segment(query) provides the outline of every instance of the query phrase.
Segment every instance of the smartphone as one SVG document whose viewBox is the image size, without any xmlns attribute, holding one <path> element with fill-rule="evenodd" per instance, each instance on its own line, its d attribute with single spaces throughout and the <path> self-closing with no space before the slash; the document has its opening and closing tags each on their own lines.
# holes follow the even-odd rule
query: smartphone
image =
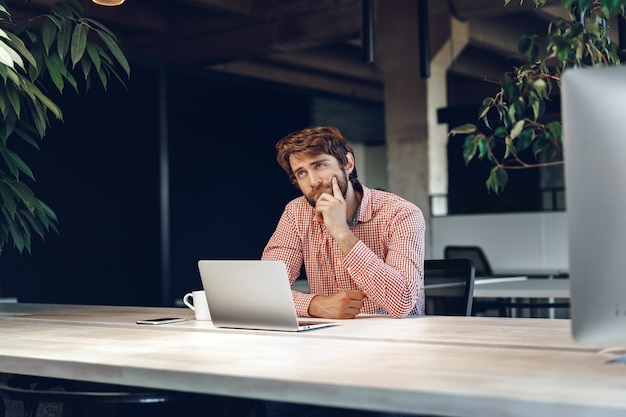
<svg viewBox="0 0 626 417">
<path fill-rule="evenodd" d="M 168 317 L 166 318 L 159 318 L 149 319 L 137 320 L 136 324 L 158 325 L 163 324 L 167 324 L 181 322 L 188 320 L 185 318 L 180 318 Z"/>
</svg>

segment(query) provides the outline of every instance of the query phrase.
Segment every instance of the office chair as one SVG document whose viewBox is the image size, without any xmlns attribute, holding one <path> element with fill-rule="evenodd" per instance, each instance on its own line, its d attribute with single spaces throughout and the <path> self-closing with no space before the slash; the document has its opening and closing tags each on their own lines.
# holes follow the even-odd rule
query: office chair
<svg viewBox="0 0 626 417">
<path fill-rule="evenodd" d="M 150 415 L 154 417 L 176 416 L 190 414 L 196 414 L 200 411 L 223 417 L 248 415 L 249 404 L 242 402 L 232 401 L 228 398 L 207 395 L 119 386 L 115 385 L 91 383 L 62 379 L 9 374 L 3 374 L 0 380 L 0 396 L 9 401 L 5 402 L 0 398 L 0 417 L 5 417 L 7 404 L 18 401 L 23 404 L 23 417 L 36 417 L 39 407 L 45 405 L 49 407 L 45 413 L 60 416 L 78 417 L 91 414 L 79 406 L 95 407 L 99 415 L 103 415 L 105 410 L 117 417 L 140 415 Z M 7 415 L 16 415 L 10 411 Z M 111 406 L 110 410 L 105 408 Z"/>
<path fill-rule="evenodd" d="M 460 315 L 470 316 L 472 312 L 474 280 L 475 270 L 471 261 L 467 259 L 437 259 L 435 260 L 424 260 L 424 281 L 426 304 L 426 315 Z"/>
<path fill-rule="evenodd" d="M 507 317 L 512 315 L 513 309 L 530 309 L 531 316 L 535 310 L 545 308 L 551 309 L 558 308 L 569 308 L 569 302 L 549 303 L 536 302 L 532 300 L 528 302 L 516 302 L 506 299 L 480 299 L 474 303 L 474 314 L 486 314 L 490 311 L 497 311 L 499 317 Z M 487 258 L 481 247 L 477 246 L 472 246 L 453 245 L 444 247 L 444 259 L 451 259 L 462 258 L 471 260 L 475 267 L 475 277 L 494 277 L 493 271 Z"/>
<path fill-rule="evenodd" d="M 449 245 L 444 248 L 444 259 L 467 259 L 471 260 L 475 268 L 475 277 L 493 277 L 494 274 L 490 264 L 484 252 L 480 246 L 464 245 Z M 479 299 L 474 302 L 473 311 L 473 315 L 493 315 L 493 312 L 502 312 L 501 308 L 502 300 L 496 299 Z"/>
<path fill-rule="evenodd" d="M 444 247 L 444 259 L 452 259 L 463 258 L 471 260 L 475 269 L 475 276 L 478 277 L 493 276 L 493 272 L 490 264 L 482 248 L 478 246 L 470 246 L 453 245 Z"/>
</svg>

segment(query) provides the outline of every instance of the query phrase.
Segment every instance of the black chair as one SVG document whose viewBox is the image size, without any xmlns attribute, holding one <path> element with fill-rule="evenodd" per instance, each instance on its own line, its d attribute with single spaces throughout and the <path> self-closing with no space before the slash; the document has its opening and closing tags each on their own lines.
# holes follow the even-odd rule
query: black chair
<svg viewBox="0 0 626 417">
<path fill-rule="evenodd" d="M 0 380 L 0 396 L 7 400 L 6 404 L 13 402 L 21 402 L 23 406 L 23 417 L 35 417 L 40 406 L 47 405 L 55 415 L 76 417 L 92 414 L 95 409 L 98 415 L 111 415 L 117 417 L 148 415 L 155 417 L 166 417 L 209 412 L 217 416 L 248 416 L 251 405 L 247 401 L 234 398 L 160 390 L 145 389 L 107 384 L 101 384 L 62 379 L 9 374 L 3 374 Z M 5 402 L 0 397 L 0 417 L 16 414 L 5 411 Z"/>
<path fill-rule="evenodd" d="M 444 259 L 455 259 L 462 258 L 471 260 L 475 269 L 475 276 L 478 277 L 493 276 L 493 271 L 489 262 L 484 252 L 481 247 L 477 246 L 450 245 L 444 248 Z"/>
<path fill-rule="evenodd" d="M 426 305 L 426 315 L 453 315 L 470 316 L 472 312 L 474 280 L 475 270 L 471 261 L 467 259 L 437 259 L 435 260 L 424 260 L 424 278 Z"/>
<path fill-rule="evenodd" d="M 529 309 L 532 317 L 534 311 L 544 308 L 552 309 L 555 308 L 569 308 L 569 302 L 549 303 L 532 300 L 525 302 L 519 302 L 506 299 L 481 299 L 474 304 L 474 313 L 485 314 L 490 311 L 497 311 L 500 317 L 512 316 L 512 312 L 521 309 Z M 490 264 L 482 248 L 478 246 L 464 245 L 452 245 L 444 247 L 444 259 L 454 259 L 461 258 L 471 260 L 475 267 L 475 277 L 493 277 L 494 274 Z"/>
<path fill-rule="evenodd" d="M 467 259 L 471 261 L 475 268 L 475 277 L 490 277 L 494 276 L 490 263 L 481 247 L 474 245 L 449 245 L 444 248 L 444 259 Z M 474 315 L 494 315 L 501 311 L 502 304 L 502 300 L 498 299 L 479 299 L 474 302 L 473 311 Z"/>
</svg>

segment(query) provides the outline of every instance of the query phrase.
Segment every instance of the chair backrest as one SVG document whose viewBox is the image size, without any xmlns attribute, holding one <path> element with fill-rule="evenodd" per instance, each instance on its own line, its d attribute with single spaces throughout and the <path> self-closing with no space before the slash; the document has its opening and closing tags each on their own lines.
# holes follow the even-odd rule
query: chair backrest
<svg viewBox="0 0 626 417">
<path fill-rule="evenodd" d="M 470 316 L 472 312 L 472 306 L 475 270 L 471 261 L 463 258 L 457 259 L 446 259 L 424 260 L 424 278 L 426 305 L 426 315 L 463 315 Z"/>
<path fill-rule="evenodd" d="M 478 246 L 446 246 L 444 249 L 444 259 L 453 259 L 462 258 L 471 260 L 475 269 L 475 276 L 479 277 L 490 276 L 494 275 L 490 264 L 482 248 Z"/>
</svg>

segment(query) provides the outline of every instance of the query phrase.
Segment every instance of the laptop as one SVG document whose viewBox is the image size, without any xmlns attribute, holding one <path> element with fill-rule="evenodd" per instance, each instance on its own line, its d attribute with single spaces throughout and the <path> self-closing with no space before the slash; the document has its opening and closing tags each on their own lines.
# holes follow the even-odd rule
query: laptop
<svg viewBox="0 0 626 417">
<path fill-rule="evenodd" d="M 198 265 L 203 287 L 205 291 L 213 325 L 217 327 L 230 328 L 284 331 L 301 331 L 337 325 L 335 322 L 298 319 L 293 302 L 286 266 L 282 261 L 238 260 L 199 260 Z"/>
</svg>

